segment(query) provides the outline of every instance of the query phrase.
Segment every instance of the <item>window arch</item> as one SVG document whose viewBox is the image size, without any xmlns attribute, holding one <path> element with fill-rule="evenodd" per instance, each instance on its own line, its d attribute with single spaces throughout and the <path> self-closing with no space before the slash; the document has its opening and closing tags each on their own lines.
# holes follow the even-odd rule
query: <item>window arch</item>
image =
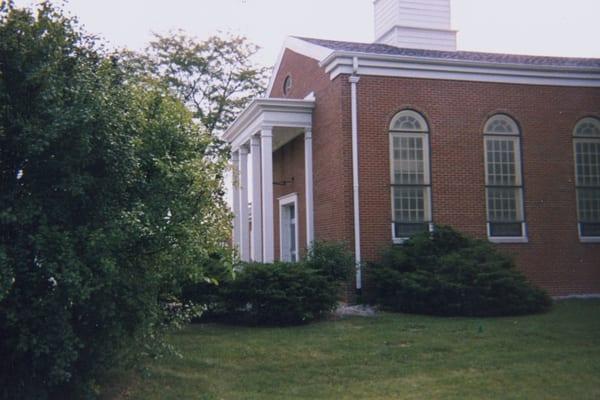
<svg viewBox="0 0 600 400">
<path fill-rule="evenodd" d="M 428 230 L 431 222 L 431 193 L 429 147 L 429 128 L 425 119 L 418 113 L 412 110 L 403 110 L 394 116 L 389 126 L 390 146 L 392 214 L 392 233 L 394 242 L 400 243 L 413 234 Z"/>
<path fill-rule="evenodd" d="M 514 120 L 508 116 L 503 114 L 497 114 L 490 118 L 487 122 L 484 129 L 484 134 L 506 134 L 519 135 L 519 130 L 518 126 Z"/>
<path fill-rule="evenodd" d="M 484 146 L 487 222 L 488 237 L 493 241 L 506 241 L 526 240 L 526 232 L 523 201 L 523 186 L 521 166 L 521 153 L 520 130 L 516 121 L 507 115 L 497 114 L 488 119 L 484 128 Z"/>
<path fill-rule="evenodd" d="M 574 132 L 574 136 L 587 137 L 600 137 L 600 119 L 595 118 L 591 117 L 587 117 L 579 121 L 576 126 Z"/>
<path fill-rule="evenodd" d="M 575 164 L 575 177 L 579 234 L 582 240 L 600 240 L 600 119 L 592 117 L 586 117 L 579 121 L 575 127 L 573 133 Z"/>
</svg>

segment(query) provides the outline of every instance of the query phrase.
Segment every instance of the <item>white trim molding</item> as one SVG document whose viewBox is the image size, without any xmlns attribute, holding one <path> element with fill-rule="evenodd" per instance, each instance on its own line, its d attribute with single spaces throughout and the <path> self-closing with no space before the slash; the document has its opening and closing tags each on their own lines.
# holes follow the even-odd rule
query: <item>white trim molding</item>
<svg viewBox="0 0 600 400">
<path fill-rule="evenodd" d="M 291 193 L 278 198 L 279 206 L 279 244 L 280 242 L 279 251 L 279 260 L 284 262 L 299 261 L 299 242 L 298 199 L 298 193 Z M 284 228 L 284 215 L 283 211 L 285 206 L 294 205 L 294 214 L 293 218 L 294 222 L 295 233 L 294 237 L 295 259 L 292 258 L 292 254 L 287 254 L 284 250 L 286 245 L 284 238 L 286 238 Z"/>
<path fill-rule="evenodd" d="M 581 224 L 579 221 L 577 225 L 578 227 L 578 231 L 579 241 L 582 243 L 600 243 L 600 236 L 583 236 L 581 232 Z"/>
<path fill-rule="evenodd" d="M 498 244 L 523 243 L 528 243 L 529 241 L 527 231 L 527 226 L 526 222 L 521 222 L 522 227 L 521 228 L 523 235 L 521 236 L 516 236 L 512 237 L 508 236 L 491 236 L 491 231 L 490 224 L 488 221 L 486 224 L 488 240 L 489 242 Z"/>
<path fill-rule="evenodd" d="M 341 74 L 353 74 L 381 76 L 485 82 L 557 86 L 592 87 L 600 87 L 600 67 L 588 67 L 497 63 L 485 60 L 466 60 L 404 55 L 372 54 L 363 52 L 334 50 L 296 37 L 288 37 L 284 44 L 277 63 L 273 71 L 267 92 L 267 98 L 271 95 L 273 85 L 279 71 L 284 53 L 287 49 L 318 61 L 320 66 L 324 68 L 332 80 Z M 360 59 L 360 70 L 354 70 L 354 58 Z"/>
<path fill-rule="evenodd" d="M 316 101 L 313 99 L 288 99 L 271 98 L 267 99 L 255 99 L 248 106 L 222 135 L 223 139 L 232 145 L 232 151 L 236 151 L 241 146 L 250 141 L 251 136 L 259 132 L 263 127 L 275 128 L 279 127 L 305 129 L 312 128 L 312 114 Z"/>
<path fill-rule="evenodd" d="M 600 68 L 594 67 L 573 67 L 542 65 L 503 64 L 481 61 L 462 60 L 439 58 L 396 55 L 387 55 L 336 51 L 320 62 L 332 80 L 341 74 L 353 74 L 353 59 L 359 56 L 360 62 L 359 74 L 366 75 L 434 79 L 523 84 L 561 86 L 592 87 L 600 87 Z"/>
</svg>

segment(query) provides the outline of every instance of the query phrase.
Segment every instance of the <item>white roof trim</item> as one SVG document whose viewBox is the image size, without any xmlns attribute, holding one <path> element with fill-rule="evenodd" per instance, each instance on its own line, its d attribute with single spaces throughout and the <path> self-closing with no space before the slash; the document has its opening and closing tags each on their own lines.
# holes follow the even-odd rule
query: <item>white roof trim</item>
<svg viewBox="0 0 600 400">
<path fill-rule="evenodd" d="M 282 59 L 286 49 L 288 49 L 297 53 L 316 60 L 320 62 L 327 58 L 330 54 L 334 52 L 332 49 L 317 45 L 311 43 L 291 36 L 288 36 L 285 41 L 280 52 L 276 63 L 270 78 L 266 93 L 266 97 L 272 96 L 271 95 L 275 79 L 278 74 Z"/>
<path fill-rule="evenodd" d="M 315 106 L 315 99 L 309 99 L 297 100 L 299 99 L 262 98 L 253 100 L 249 105 L 223 134 L 222 138 L 231 144 L 234 151 L 249 141 L 252 135 L 259 133 L 262 128 L 286 127 L 308 129 L 312 128 L 312 112 Z"/>
<path fill-rule="evenodd" d="M 381 55 L 358 52 L 351 52 L 335 51 L 319 63 L 329 73 L 332 80 L 340 74 L 353 74 L 353 58 L 359 58 L 359 69 L 357 73 L 363 75 L 387 76 L 419 78 L 508 83 L 544 85 L 592 87 L 600 87 L 600 68 L 539 65 L 504 64 L 466 60 L 443 59 L 394 55 Z"/>
</svg>

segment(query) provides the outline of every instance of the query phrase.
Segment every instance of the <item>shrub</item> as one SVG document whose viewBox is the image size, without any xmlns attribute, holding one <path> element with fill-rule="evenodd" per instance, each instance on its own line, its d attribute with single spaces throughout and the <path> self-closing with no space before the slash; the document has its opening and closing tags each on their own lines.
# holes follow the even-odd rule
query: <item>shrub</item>
<svg viewBox="0 0 600 400">
<path fill-rule="evenodd" d="M 203 269 L 206 278 L 198 280 L 194 279 L 190 279 L 183 284 L 182 295 L 183 302 L 198 305 L 203 311 L 201 317 L 202 320 L 210 320 L 221 317 L 226 314 L 224 302 L 224 291 L 231 282 L 234 276 L 231 266 L 231 249 L 228 249 L 228 254 L 223 254 L 219 253 L 213 254 L 203 263 Z"/>
<path fill-rule="evenodd" d="M 237 273 L 233 274 L 227 266 L 228 258 L 214 256 L 209 264 L 204 266 L 206 273 L 214 279 L 189 284 L 184 288 L 183 295 L 185 300 L 202 306 L 205 310 L 202 316 L 203 320 L 217 320 L 256 325 L 285 325 L 305 323 L 315 319 L 332 310 L 336 305 L 342 290 L 349 277 L 354 265 L 353 258 L 343 244 L 328 242 L 315 242 L 302 262 L 265 264 L 255 263 L 243 263 L 236 268 Z"/>
<path fill-rule="evenodd" d="M 544 311 L 550 306 L 551 300 L 545 292 L 531 285 L 515 267 L 514 262 L 485 241 L 468 238 L 448 227 L 437 227 L 433 233 L 426 233 L 414 236 L 401 246 L 394 246 L 385 253 L 380 264 L 372 265 L 370 269 L 373 283 L 374 301 L 387 309 L 403 312 L 453 316 L 493 316 L 527 314 Z"/>
<path fill-rule="evenodd" d="M 354 267 L 354 257 L 346 248 L 343 243 L 320 241 L 316 241 L 309 249 L 305 258 L 304 262 L 306 266 L 315 270 L 322 274 L 330 281 L 341 283 L 346 283 L 350 277 Z"/>
<path fill-rule="evenodd" d="M 319 271 L 311 268 L 302 263 L 288 263 L 276 262 L 272 264 L 252 263 L 242 265 L 233 280 L 223 287 L 226 306 L 230 317 L 233 321 L 255 325 L 290 325 L 306 323 L 319 317 L 332 310 L 337 304 L 338 296 L 335 282 L 328 279 Z"/>
</svg>

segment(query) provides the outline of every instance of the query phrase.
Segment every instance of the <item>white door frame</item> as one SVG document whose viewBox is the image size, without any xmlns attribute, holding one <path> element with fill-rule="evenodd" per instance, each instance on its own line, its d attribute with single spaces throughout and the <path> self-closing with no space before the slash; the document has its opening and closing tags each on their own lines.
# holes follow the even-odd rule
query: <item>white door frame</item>
<svg viewBox="0 0 600 400">
<path fill-rule="evenodd" d="M 287 262 L 291 261 L 291 256 L 284 259 L 284 219 L 284 215 L 283 211 L 285 206 L 294 204 L 295 236 L 296 262 L 298 261 L 299 255 L 299 244 L 298 227 L 299 223 L 298 214 L 298 193 L 292 193 L 278 198 L 279 204 L 279 221 L 280 261 L 284 261 Z"/>
</svg>

